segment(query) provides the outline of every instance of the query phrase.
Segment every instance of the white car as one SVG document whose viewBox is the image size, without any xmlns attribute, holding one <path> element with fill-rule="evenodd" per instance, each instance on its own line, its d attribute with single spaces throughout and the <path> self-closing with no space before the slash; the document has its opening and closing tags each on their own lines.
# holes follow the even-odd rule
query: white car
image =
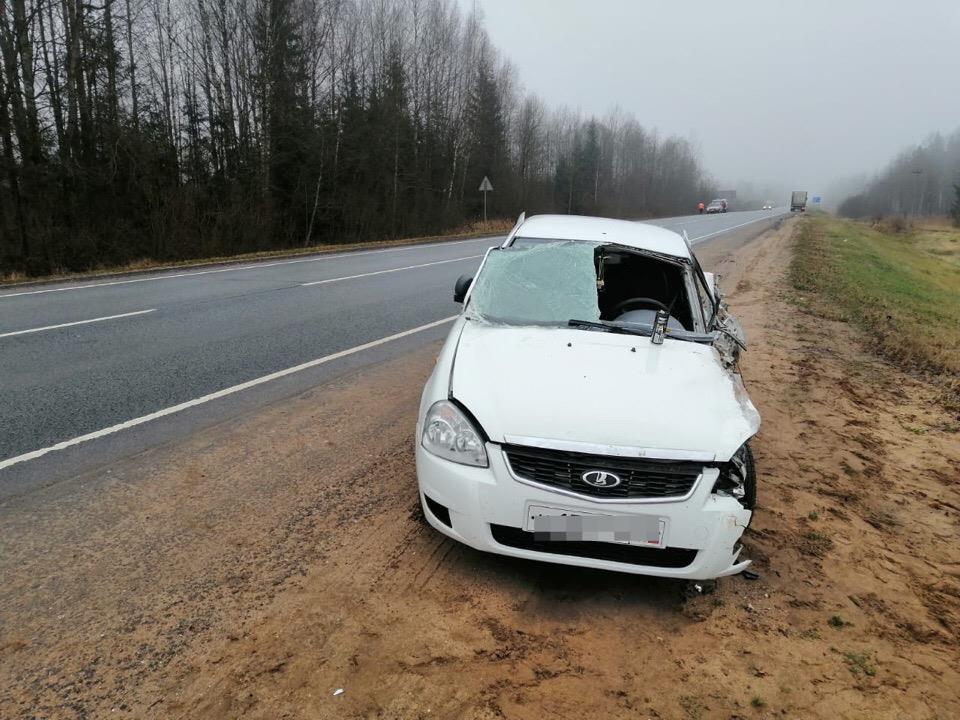
<svg viewBox="0 0 960 720">
<path fill-rule="evenodd" d="M 723 213 L 727 213 L 727 201 L 724 199 L 714 199 L 706 206 L 706 214 Z"/>
<path fill-rule="evenodd" d="M 488 251 L 475 278 L 459 278 L 454 298 L 463 304 L 423 392 L 416 431 L 416 460 L 419 489 L 426 519 L 439 532 L 477 549 L 522 558 L 632 573 L 703 581 L 737 573 L 750 563 L 740 558 L 739 538 L 749 523 L 756 495 L 756 476 L 748 441 L 759 430 L 760 418 L 745 391 L 737 366 L 743 331 L 720 300 L 711 275 L 702 271 L 684 236 L 650 224 L 572 216 L 522 217 L 503 244 Z"/>
<path fill-rule="evenodd" d="M 774 208 L 774 204 L 768 201 L 769 202 L 764 203 L 762 207 L 763 210 L 769 210 Z"/>
</svg>

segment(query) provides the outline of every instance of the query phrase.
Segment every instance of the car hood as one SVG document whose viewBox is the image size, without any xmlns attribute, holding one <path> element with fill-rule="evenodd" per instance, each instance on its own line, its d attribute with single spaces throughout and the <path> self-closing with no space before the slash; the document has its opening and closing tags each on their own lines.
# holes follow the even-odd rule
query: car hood
<svg viewBox="0 0 960 720">
<path fill-rule="evenodd" d="M 759 418 L 738 377 L 724 370 L 712 346 L 668 339 L 661 345 L 653 345 L 648 337 L 572 329 L 499 326 L 471 320 L 465 323 L 458 343 L 450 380 L 451 395 L 472 413 L 493 442 L 540 444 L 565 449 L 601 445 L 612 453 L 666 458 L 691 456 L 726 461 L 759 428 Z"/>
</svg>

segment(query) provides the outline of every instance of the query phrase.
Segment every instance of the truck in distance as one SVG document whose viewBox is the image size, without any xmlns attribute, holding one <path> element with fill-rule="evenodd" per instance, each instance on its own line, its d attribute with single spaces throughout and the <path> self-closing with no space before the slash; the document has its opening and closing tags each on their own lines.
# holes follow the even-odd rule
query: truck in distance
<svg viewBox="0 0 960 720">
<path fill-rule="evenodd" d="M 807 191 L 793 191 L 791 201 L 791 212 L 799 211 L 801 212 L 805 211 L 807 202 Z"/>
</svg>

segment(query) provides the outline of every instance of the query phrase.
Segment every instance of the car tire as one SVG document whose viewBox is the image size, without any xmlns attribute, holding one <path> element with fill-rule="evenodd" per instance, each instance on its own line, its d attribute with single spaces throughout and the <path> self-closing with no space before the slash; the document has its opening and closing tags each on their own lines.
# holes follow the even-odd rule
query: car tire
<svg viewBox="0 0 960 720">
<path fill-rule="evenodd" d="M 755 509 L 757 498 L 757 479 L 756 466 L 753 453 L 751 447 L 747 443 L 745 456 L 746 474 L 744 485 L 745 494 L 740 503 L 747 509 L 751 510 Z"/>
</svg>

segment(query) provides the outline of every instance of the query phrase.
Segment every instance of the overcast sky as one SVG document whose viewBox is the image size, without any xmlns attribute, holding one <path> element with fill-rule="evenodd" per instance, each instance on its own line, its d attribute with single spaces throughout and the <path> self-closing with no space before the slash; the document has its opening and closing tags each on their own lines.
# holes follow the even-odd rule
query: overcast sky
<svg viewBox="0 0 960 720">
<path fill-rule="evenodd" d="M 551 104 L 580 108 L 585 115 L 603 115 L 614 105 L 635 113 L 643 124 L 696 141 L 707 169 L 724 184 L 752 181 L 821 191 L 837 178 L 876 170 L 905 146 L 920 142 L 933 130 L 950 131 L 960 126 L 960 0 L 463 0 L 467 10 L 477 1 L 494 44 L 514 62 L 524 85 Z"/>
</svg>

